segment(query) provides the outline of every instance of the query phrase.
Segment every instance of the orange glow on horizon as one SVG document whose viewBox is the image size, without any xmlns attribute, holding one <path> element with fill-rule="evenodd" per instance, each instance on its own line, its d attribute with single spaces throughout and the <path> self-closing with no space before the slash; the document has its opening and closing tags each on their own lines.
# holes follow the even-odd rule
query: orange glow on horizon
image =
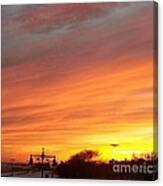
<svg viewBox="0 0 163 186">
<path fill-rule="evenodd" d="M 3 57 L 2 82 L 2 161 L 9 161 L 14 158 L 16 161 L 27 162 L 30 154 L 36 153 L 40 152 L 41 147 L 45 147 L 47 154 L 56 154 L 58 160 L 66 160 L 75 153 L 87 149 L 98 151 L 100 160 L 131 158 L 133 154 L 150 153 L 154 151 L 153 143 L 154 101 L 153 103 L 154 76 L 153 45 L 153 33 L 151 27 L 153 27 L 151 10 L 145 6 L 142 8 L 137 7 L 137 12 L 129 11 L 130 5 L 122 8 L 120 12 L 111 10 L 119 7 L 118 3 L 114 8 L 103 4 L 100 7 L 100 14 L 97 14 L 98 9 L 95 5 L 86 7 L 85 11 L 79 7 L 71 10 L 72 14 L 69 15 L 69 8 L 64 5 L 60 7 L 48 7 L 36 8 L 37 16 L 32 12 L 27 10 L 21 14 L 18 9 L 15 17 L 8 16 L 2 19 L 3 29 L 2 34 L 6 40 Z M 71 17 L 76 17 L 76 21 Z"/>
</svg>

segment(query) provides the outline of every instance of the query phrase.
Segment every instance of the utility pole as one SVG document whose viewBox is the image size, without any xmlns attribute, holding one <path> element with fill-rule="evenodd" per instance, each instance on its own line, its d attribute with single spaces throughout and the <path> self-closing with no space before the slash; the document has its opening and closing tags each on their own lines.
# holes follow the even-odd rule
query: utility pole
<svg viewBox="0 0 163 186">
<path fill-rule="evenodd" d="M 43 174 L 44 166 L 44 159 L 45 157 L 44 148 L 42 148 L 41 159 L 41 178 L 43 178 Z"/>
<path fill-rule="evenodd" d="M 44 176 L 44 168 L 45 168 L 44 164 L 44 160 L 45 158 L 49 159 L 53 159 L 53 163 L 55 159 L 56 162 L 55 156 L 45 155 L 45 150 L 43 146 L 41 154 L 37 154 L 33 155 L 35 154 L 30 155 L 30 160 L 33 164 L 33 160 L 32 157 L 41 159 L 41 170 L 40 168 L 41 174 L 41 178 L 45 177 Z"/>
</svg>

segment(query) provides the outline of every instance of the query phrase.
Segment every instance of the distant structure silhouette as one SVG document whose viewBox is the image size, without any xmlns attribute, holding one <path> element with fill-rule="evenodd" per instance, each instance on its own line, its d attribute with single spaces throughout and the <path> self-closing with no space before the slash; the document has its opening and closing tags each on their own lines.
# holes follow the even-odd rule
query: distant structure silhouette
<svg viewBox="0 0 163 186">
<path fill-rule="evenodd" d="M 31 153 L 29 161 L 29 165 L 33 165 L 33 158 Z"/>
<path fill-rule="evenodd" d="M 55 155 L 51 156 L 52 155 L 46 155 L 45 153 L 45 149 L 43 146 L 41 154 L 30 154 L 29 162 L 28 165 L 33 166 L 35 166 L 35 161 L 33 160 L 37 160 L 40 162 L 38 163 L 41 171 L 41 176 L 43 179 L 44 175 L 44 171 L 45 167 L 50 167 L 49 163 L 49 159 L 52 159 L 52 167 L 54 168 L 57 164 L 56 157 Z M 46 159 L 48 163 L 48 164 L 44 162 L 45 158 L 46 158 Z M 41 159 L 41 163 L 40 161 Z"/>
</svg>

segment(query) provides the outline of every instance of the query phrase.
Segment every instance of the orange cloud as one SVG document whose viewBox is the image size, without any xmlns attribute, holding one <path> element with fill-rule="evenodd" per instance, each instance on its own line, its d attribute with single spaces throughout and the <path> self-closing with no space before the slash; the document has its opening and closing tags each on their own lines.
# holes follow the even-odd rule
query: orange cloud
<svg viewBox="0 0 163 186">
<path fill-rule="evenodd" d="M 3 59 L 2 78 L 2 161 L 8 161 L 12 156 L 19 161 L 26 161 L 29 154 L 38 152 L 42 146 L 45 146 L 48 153 L 56 153 L 59 159 L 66 159 L 74 153 L 84 149 L 92 149 L 99 150 L 103 159 L 115 157 L 119 159 L 124 157 L 130 158 L 133 152 L 140 153 L 153 151 L 153 112 L 154 104 L 153 102 L 154 72 L 152 29 L 152 10 L 151 6 L 144 4 L 129 4 L 123 7 L 118 4 L 112 4 L 115 6 L 88 6 L 85 12 L 79 4 L 79 13 L 72 4 L 68 9 L 68 7 L 62 5 L 51 8 L 49 6 L 33 7 L 35 10 L 22 7 L 18 10 L 11 7 L 14 17 L 7 14 L 9 10 L 5 9 L 6 13 L 3 17 L 3 25 L 2 36 L 6 44 L 4 42 L 2 54 Z M 18 36 L 18 29 L 4 20 L 13 21 L 20 26 L 20 31 Z M 52 19 L 53 9 L 63 16 L 61 20 L 56 14 Z M 119 144 L 115 153 L 109 144 Z M 111 10 L 121 7 L 120 12 Z M 20 15 L 21 8 L 26 12 Z M 60 27 L 56 29 L 55 24 L 60 24 Z M 46 16 L 43 20 L 41 12 Z M 77 18 L 77 22 L 73 20 L 73 16 Z M 137 10 L 135 11 L 125 11 L 129 9 Z M 73 10 L 71 16 L 69 9 Z M 147 32 L 142 38 L 142 33 Z M 46 10 L 50 10 L 49 15 Z M 15 37 L 10 37 L 13 33 Z M 9 32 L 12 28 L 12 34 Z M 39 16 L 36 12 L 40 12 Z"/>
</svg>

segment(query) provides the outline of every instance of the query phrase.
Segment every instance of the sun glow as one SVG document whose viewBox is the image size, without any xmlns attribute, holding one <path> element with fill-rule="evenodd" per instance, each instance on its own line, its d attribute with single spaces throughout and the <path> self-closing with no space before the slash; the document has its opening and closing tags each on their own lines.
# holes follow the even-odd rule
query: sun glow
<svg viewBox="0 0 163 186">
<path fill-rule="evenodd" d="M 52 6 L 43 6 L 40 12 L 40 8 L 36 6 L 34 12 L 27 9 L 19 9 L 12 11 L 15 16 L 4 16 L 11 13 L 5 14 L 2 18 L 2 35 L 4 39 L 2 66 L 2 161 L 9 161 L 14 158 L 18 161 L 22 161 L 26 162 L 30 154 L 40 152 L 41 147 L 45 147 L 47 154 L 55 154 L 59 160 L 67 160 L 74 154 L 83 150 L 88 149 L 94 150 L 99 152 L 99 156 L 101 160 L 131 158 L 133 153 L 137 154 L 153 152 L 153 128 L 155 124 L 153 120 L 154 116 L 153 90 L 154 86 L 153 35 L 153 26 L 151 9 L 147 12 L 145 7 L 141 8 L 137 7 L 137 11 L 128 11 L 128 8 L 134 8 L 129 5 L 125 7 L 120 11 L 113 11 L 119 9 L 118 5 L 112 7 L 101 4 L 99 13 L 99 7 L 89 5 L 82 9 L 78 7 L 71 9 L 65 5 L 58 7 Z"/>
</svg>

